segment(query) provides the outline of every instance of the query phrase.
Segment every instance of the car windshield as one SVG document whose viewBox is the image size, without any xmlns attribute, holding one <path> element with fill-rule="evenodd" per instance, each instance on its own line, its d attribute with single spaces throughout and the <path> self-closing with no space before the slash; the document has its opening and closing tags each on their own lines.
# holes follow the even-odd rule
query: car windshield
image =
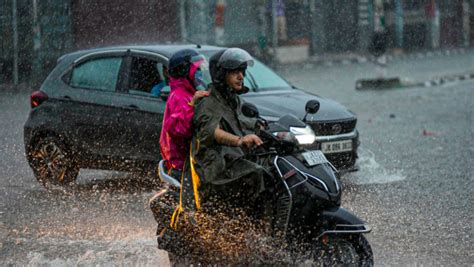
<svg viewBox="0 0 474 267">
<path fill-rule="evenodd" d="M 244 82 L 245 86 L 249 87 L 252 91 L 280 90 L 291 89 L 292 87 L 290 84 L 268 67 L 258 60 L 254 59 L 254 65 L 247 68 L 247 74 Z M 203 52 L 209 61 L 209 57 L 215 52 Z"/>
<path fill-rule="evenodd" d="M 262 63 L 255 59 L 255 63 L 252 67 L 248 67 L 247 71 L 248 73 L 245 78 L 246 79 L 245 84 L 253 89 L 257 90 L 278 90 L 291 88 L 291 86 L 282 78 L 269 68 Z"/>
</svg>

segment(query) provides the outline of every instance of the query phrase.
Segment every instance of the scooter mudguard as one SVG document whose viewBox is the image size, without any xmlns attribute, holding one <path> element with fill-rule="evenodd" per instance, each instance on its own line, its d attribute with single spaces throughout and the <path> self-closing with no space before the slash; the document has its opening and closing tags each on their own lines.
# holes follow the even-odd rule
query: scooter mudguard
<svg viewBox="0 0 474 267">
<path fill-rule="evenodd" d="M 318 238 L 325 234 L 356 234 L 367 233 L 371 231 L 371 228 L 363 221 L 355 215 L 343 208 L 337 207 L 338 208 L 333 208 L 322 211 L 320 216 L 320 220 L 323 221 L 326 227 L 323 227 L 320 234 Z"/>
</svg>

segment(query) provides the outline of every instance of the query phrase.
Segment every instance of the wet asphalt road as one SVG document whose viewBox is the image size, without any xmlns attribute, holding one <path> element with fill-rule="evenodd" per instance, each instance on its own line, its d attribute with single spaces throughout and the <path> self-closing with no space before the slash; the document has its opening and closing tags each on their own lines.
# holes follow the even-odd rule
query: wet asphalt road
<svg viewBox="0 0 474 267">
<path fill-rule="evenodd" d="M 373 248 L 377 265 L 472 265 L 474 261 L 474 248 L 472 238 L 474 175 L 474 81 L 467 81 L 428 88 L 407 88 L 378 91 L 354 91 L 354 83 L 357 78 L 372 75 L 373 67 L 367 64 L 298 69 L 290 67 L 282 70 L 283 75 L 297 86 L 341 102 L 358 115 L 358 128 L 362 137 L 359 163 L 360 171 L 343 175 L 344 191 L 343 206 L 365 219 L 374 229 L 367 237 Z M 37 183 L 24 157 L 22 128 L 29 112 L 28 93 L 10 93 L 2 91 L 0 98 L 0 264 L 61 265 L 94 264 L 105 265 L 130 264 L 167 265 L 166 252 L 155 250 L 154 221 L 146 205 L 147 200 L 153 193 L 153 187 L 144 182 L 138 182 L 131 175 L 113 172 L 81 171 L 77 187 L 72 194 L 49 194 Z M 420 79 L 445 73 L 473 70 L 474 58 L 470 54 L 421 60 L 394 62 L 388 72 Z"/>
</svg>

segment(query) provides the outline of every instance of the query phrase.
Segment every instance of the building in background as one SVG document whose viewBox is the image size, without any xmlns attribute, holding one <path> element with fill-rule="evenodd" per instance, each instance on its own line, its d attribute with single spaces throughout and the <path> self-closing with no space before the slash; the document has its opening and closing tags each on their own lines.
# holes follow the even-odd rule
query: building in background
<svg viewBox="0 0 474 267">
<path fill-rule="evenodd" d="M 472 46 L 474 42 L 474 0 L 252 0 L 139 0 L 135 1 L 117 0 L 104 0 L 99 3 L 83 0 L 0 0 L 0 82 L 13 82 L 15 77 L 21 82 L 34 80 L 41 81 L 54 65 L 59 56 L 70 51 L 101 46 L 139 43 L 193 42 L 203 44 L 214 44 L 226 46 L 238 46 L 251 51 L 260 58 L 302 61 L 313 55 L 332 53 L 366 53 L 371 37 L 376 29 L 374 7 L 375 1 L 382 1 L 385 25 L 388 35 L 388 49 L 412 50 Z"/>
<path fill-rule="evenodd" d="M 137 1 L 117 0 L 87 1 L 89 0 L 73 0 L 71 9 L 72 33 L 74 41 L 74 48 L 79 49 L 111 45 L 135 43 L 170 42 L 180 38 L 178 10 L 178 6 L 175 1 L 157 0 L 141 0 Z"/>
<path fill-rule="evenodd" d="M 16 73 L 17 79 L 23 81 L 29 78 L 31 71 L 31 58 L 33 54 L 32 30 L 31 7 L 26 4 L 31 1 L 25 1 L 19 0 L 15 1 L 9 0 L 0 0 L 0 31 L 1 35 L 0 44 L 0 82 L 9 82 L 14 80 L 14 72 Z M 14 70 L 15 64 L 16 65 L 15 72 Z"/>
<path fill-rule="evenodd" d="M 467 1 L 468 7 L 465 9 L 468 10 L 469 15 L 468 16 L 468 21 L 466 26 L 466 30 L 468 31 L 466 34 L 468 39 L 470 40 L 469 44 L 470 46 L 474 46 L 474 0 L 469 0 L 471 1 Z"/>
<path fill-rule="evenodd" d="M 178 8 L 173 2 L 164 0 L 143 0 L 137 1 L 115 0 L 105 0 L 100 3 L 83 0 L 0 0 L 0 30 L 2 34 L 0 52 L 0 82 L 12 82 L 16 71 L 20 82 L 29 81 L 42 81 L 50 70 L 54 67 L 59 56 L 65 53 L 76 50 L 102 46 L 135 43 L 154 43 L 181 40 Z M 13 12 L 13 6 L 12 1 L 16 2 L 16 11 L 17 22 L 15 27 L 12 16 Z M 15 52 L 15 46 L 18 51 L 18 70 L 14 71 Z M 19 43 L 15 45 L 13 36 L 17 31 Z"/>
<path fill-rule="evenodd" d="M 452 47 L 461 46 L 463 43 L 463 0 L 440 0 L 438 4 L 439 5 L 440 21 L 440 43 L 441 47 Z"/>
</svg>

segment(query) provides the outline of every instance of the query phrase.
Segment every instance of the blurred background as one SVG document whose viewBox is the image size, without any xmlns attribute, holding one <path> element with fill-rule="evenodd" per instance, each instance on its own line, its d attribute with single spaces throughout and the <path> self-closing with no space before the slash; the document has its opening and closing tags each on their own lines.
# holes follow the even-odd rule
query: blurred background
<svg viewBox="0 0 474 267">
<path fill-rule="evenodd" d="M 179 0 L 175 1 L 159 0 L 139 0 L 135 1 L 117 0 L 90 1 L 78 0 L 0 0 L 0 83 L 16 83 L 42 81 L 62 54 L 76 50 L 111 45 L 142 43 L 190 42 L 228 46 L 238 46 L 248 50 L 265 62 L 280 64 L 302 62 L 310 58 L 343 54 L 366 54 L 369 50 L 372 36 L 377 30 L 386 33 L 388 52 L 402 53 L 425 50 L 474 46 L 474 0 L 335 0 L 331 1 L 315 0 Z"/>
</svg>

